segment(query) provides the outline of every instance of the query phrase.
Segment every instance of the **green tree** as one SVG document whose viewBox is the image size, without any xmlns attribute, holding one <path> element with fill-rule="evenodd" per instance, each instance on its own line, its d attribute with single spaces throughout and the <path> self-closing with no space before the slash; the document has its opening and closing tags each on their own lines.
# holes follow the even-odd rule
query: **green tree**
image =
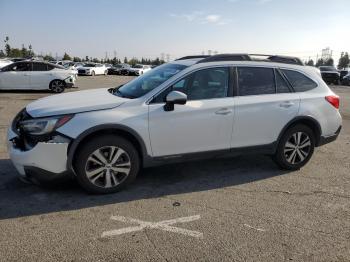
<svg viewBox="0 0 350 262">
<path fill-rule="evenodd" d="M 341 56 L 338 63 L 338 69 L 344 69 L 349 67 L 350 65 L 350 61 L 348 52 L 343 52 L 342 51 Z"/>
<path fill-rule="evenodd" d="M 0 58 L 2 58 L 6 56 L 6 55 L 3 50 L 0 50 Z"/>
<path fill-rule="evenodd" d="M 72 60 L 70 56 L 65 52 L 62 60 Z"/>
<path fill-rule="evenodd" d="M 76 62 L 81 62 L 82 61 L 81 58 L 77 57 L 73 57 L 73 61 Z"/>
<path fill-rule="evenodd" d="M 322 66 L 326 64 L 325 63 L 323 59 L 321 58 L 319 59 L 318 59 L 316 63 L 316 67 Z"/>
<path fill-rule="evenodd" d="M 128 60 L 126 56 L 124 59 L 124 63 L 128 63 Z"/>
<path fill-rule="evenodd" d="M 51 61 L 56 60 L 50 55 L 46 55 L 42 58 L 46 61 Z"/>
<path fill-rule="evenodd" d="M 329 59 L 325 61 L 325 65 L 328 66 L 334 66 L 334 60 L 331 58 L 329 58 Z"/>
<path fill-rule="evenodd" d="M 34 57 L 34 53 L 32 49 L 32 45 L 30 43 L 28 48 L 29 50 L 28 56 L 32 57 L 33 55 Z"/>
<path fill-rule="evenodd" d="M 22 51 L 20 49 L 16 48 L 11 48 L 10 52 L 8 56 L 11 57 L 22 57 Z"/>
<path fill-rule="evenodd" d="M 310 66 L 314 66 L 314 61 L 311 59 L 307 61 L 306 64 L 306 65 Z"/>
<path fill-rule="evenodd" d="M 9 44 L 9 38 L 10 37 L 6 36 L 4 41 L 5 43 L 5 51 L 7 56 L 10 56 L 11 50 L 11 46 Z"/>
</svg>

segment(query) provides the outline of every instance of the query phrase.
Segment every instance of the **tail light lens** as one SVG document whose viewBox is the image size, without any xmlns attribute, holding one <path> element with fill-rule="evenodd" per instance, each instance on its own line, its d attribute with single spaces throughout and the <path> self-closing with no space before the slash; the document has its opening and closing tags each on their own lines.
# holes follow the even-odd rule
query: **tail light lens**
<svg viewBox="0 0 350 262">
<path fill-rule="evenodd" d="M 333 95 L 329 96 L 326 96 L 325 99 L 333 106 L 337 109 L 339 109 L 340 101 L 339 96 Z"/>
</svg>

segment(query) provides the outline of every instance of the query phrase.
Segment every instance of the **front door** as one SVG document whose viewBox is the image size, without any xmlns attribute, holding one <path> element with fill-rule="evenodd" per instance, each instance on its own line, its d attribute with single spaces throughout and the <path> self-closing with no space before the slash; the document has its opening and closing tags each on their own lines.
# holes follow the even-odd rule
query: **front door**
<svg viewBox="0 0 350 262">
<path fill-rule="evenodd" d="M 157 96 L 149 105 L 149 128 L 153 157 L 174 155 L 190 153 L 229 149 L 232 132 L 234 103 L 233 97 L 229 96 L 230 82 L 230 69 L 225 67 L 216 67 L 197 71 L 187 76 Z M 188 100 L 185 105 L 175 105 L 174 111 L 164 111 L 164 99 L 168 93 L 173 90 L 179 91 L 187 94 Z"/>
<path fill-rule="evenodd" d="M 19 62 L 8 66 L 5 70 L 0 72 L 0 88 L 5 89 L 30 89 L 30 76 L 31 64 L 28 62 Z"/>
</svg>

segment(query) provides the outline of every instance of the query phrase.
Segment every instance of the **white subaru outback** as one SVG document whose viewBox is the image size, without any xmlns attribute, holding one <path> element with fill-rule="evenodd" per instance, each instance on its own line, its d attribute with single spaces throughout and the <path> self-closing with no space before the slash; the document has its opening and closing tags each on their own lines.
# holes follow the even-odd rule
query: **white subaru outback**
<svg viewBox="0 0 350 262">
<path fill-rule="evenodd" d="M 90 90 L 50 96 L 31 103 L 17 115 L 8 131 L 8 149 L 10 157 L 22 178 L 41 183 L 57 181 L 71 175 L 75 176 L 83 188 L 94 193 L 109 193 L 117 191 L 134 180 L 140 168 L 176 161 L 183 161 L 200 157 L 205 157 L 252 152 L 270 154 L 281 168 L 293 170 L 299 169 L 309 161 L 316 147 L 335 140 L 340 132 L 342 120 L 339 111 L 339 97 L 332 92 L 314 68 L 304 66 L 298 58 L 275 56 L 268 56 L 263 59 L 247 54 L 225 54 L 223 55 L 185 57 L 158 67 L 126 84 L 116 88 Z"/>
</svg>

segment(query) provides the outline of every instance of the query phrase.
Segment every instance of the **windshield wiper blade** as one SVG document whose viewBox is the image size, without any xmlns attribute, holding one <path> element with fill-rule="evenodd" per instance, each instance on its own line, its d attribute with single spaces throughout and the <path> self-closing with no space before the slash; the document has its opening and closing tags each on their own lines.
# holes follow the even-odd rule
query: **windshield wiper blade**
<svg viewBox="0 0 350 262">
<path fill-rule="evenodd" d="M 128 98 L 133 99 L 138 97 L 136 97 L 131 95 L 127 95 L 123 93 L 118 89 L 117 88 L 116 92 L 118 95 L 119 96 L 123 98 Z"/>
</svg>

